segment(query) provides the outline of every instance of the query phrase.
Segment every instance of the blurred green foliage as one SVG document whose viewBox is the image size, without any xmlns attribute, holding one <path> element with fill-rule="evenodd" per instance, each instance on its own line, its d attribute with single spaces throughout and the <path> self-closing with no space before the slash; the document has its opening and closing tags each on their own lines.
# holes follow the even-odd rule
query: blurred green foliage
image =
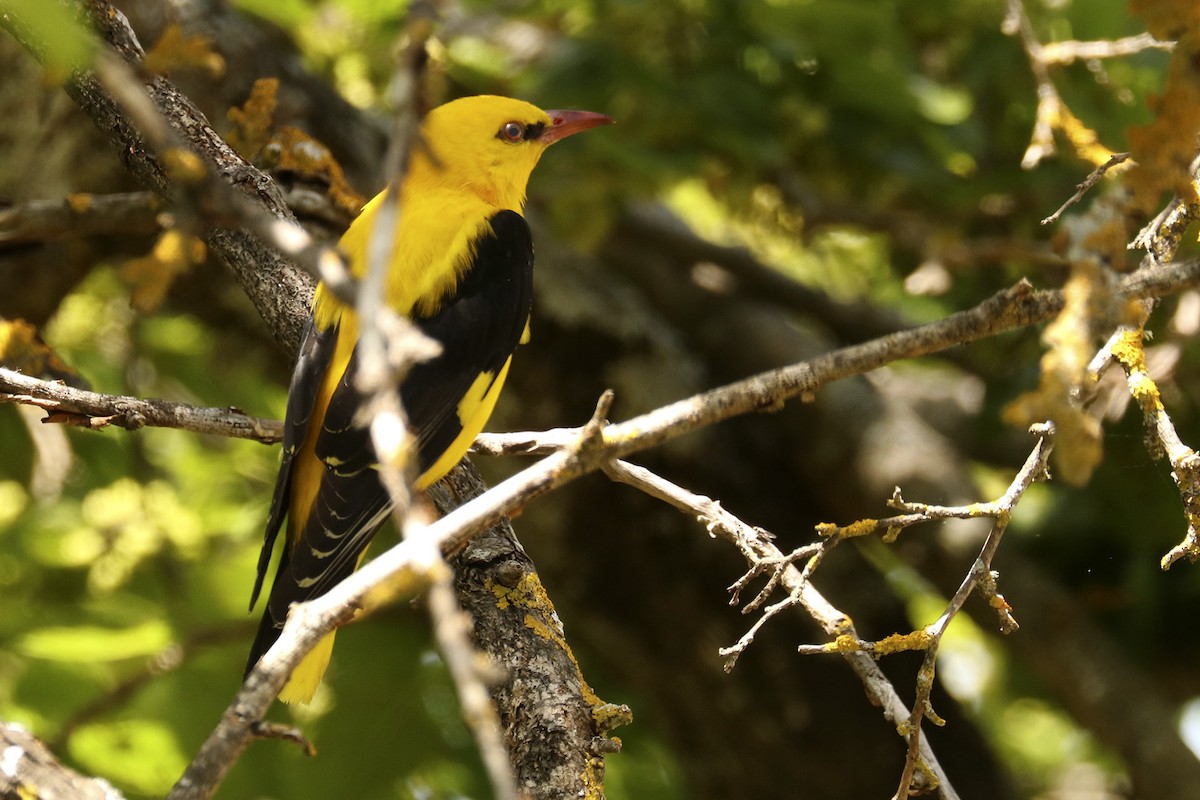
<svg viewBox="0 0 1200 800">
<path fill-rule="evenodd" d="M 1031 174 L 1018 168 L 1034 120 L 1035 88 L 1019 41 L 1001 34 L 1002 3 L 987 0 L 512 0 L 466 3 L 434 54 L 452 92 L 523 95 L 543 106 L 600 109 L 619 119 L 615 134 L 573 144 L 570 157 L 548 158 L 533 186 L 534 198 L 555 196 L 550 217 L 583 241 L 598 234 L 623 202 L 646 197 L 663 201 L 712 239 L 745 244 L 778 268 L 842 297 L 867 297 L 923 319 L 954 310 L 1031 269 L 1018 247 L 938 297 L 914 298 L 904 291 L 904 278 L 934 252 L 994 235 L 1020 246 L 1043 238 L 1034 221 L 1054 210 L 1090 168 L 1065 152 Z M 52 442 L 10 406 L 0 409 L 0 717 L 28 724 L 83 768 L 107 776 L 132 798 L 159 796 L 171 786 L 236 689 L 254 622 L 245 609 L 278 455 L 273 448 L 164 430 L 66 431 L 65 441 Z M 241 760 L 223 791 L 227 797 L 482 797 L 485 789 L 450 686 L 419 614 L 392 610 L 343 634 L 334 668 L 312 707 L 273 712 L 302 721 L 324 756 L 315 762 L 283 743 L 259 743 Z M 242 348 L 234 335 L 169 307 L 153 317 L 137 317 L 114 267 L 100 267 L 67 297 L 44 335 L 100 391 L 175 399 L 281 417 L 286 388 L 270 380 L 278 355 Z M 309 62 L 357 105 L 384 109 L 395 37 L 403 28 L 407 3 L 352 0 L 237 0 L 237 6 L 270 19 L 300 41 Z M 1063 68 L 1054 75 L 1066 102 L 1114 150 L 1124 149 L 1125 129 L 1148 118 L 1146 97 L 1160 86 L 1166 56 L 1151 53 Z M 1105 760 L 1086 741 L 1066 755 L 1049 752 L 1046 742 L 1074 742 L 1071 722 L 1037 699 L 1011 704 L 1023 737 L 999 745 L 1036 791 L 1065 759 Z M 608 761 L 612 797 L 686 797 L 680 766 L 654 735 L 633 729 L 626 752 Z M 1043 39 L 1113 38 L 1141 31 L 1121 0 L 1062 0 L 1050 12 L 1030 3 Z M 391 739 L 388 760 L 370 757 L 360 741 Z M 983 716 L 1012 699 L 1005 693 L 980 701 Z M 1043 499 L 1043 514 L 1061 513 L 1062 503 Z M 1114 545 L 1162 550 L 1162 542 Z M 1162 518 L 1161 527 L 1173 531 L 1181 520 Z M 1071 528 L 1088 525 L 1072 510 Z"/>
</svg>

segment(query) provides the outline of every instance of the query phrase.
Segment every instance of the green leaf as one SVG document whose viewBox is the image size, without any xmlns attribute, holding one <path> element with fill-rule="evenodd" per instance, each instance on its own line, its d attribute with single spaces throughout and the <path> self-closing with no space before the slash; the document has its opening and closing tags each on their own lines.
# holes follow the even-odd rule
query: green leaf
<svg viewBox="0 0 1200 800">
<path fill-rule="evenodd" d="M 66 662 L 106 662 L 155 655 L 172 642 L 171 631 L 163 621 L 150 620 L 127 628 L 107 628 L 95 626 L 49 627 L 30 632 L 18 641 L 16 649 L 27 657 Z"/>
<path fill-rule="evenodd" d="M 90 34 L 64 6 L 42 0 L 0 0 L 0 12 L 17 18 L 20 29 L 25 29 L 32 40 L 45 43 L 45 50 L 39 55 L 44 61 L 48 73 L 55 78 L 62 77 L 72 71 L 85 68 L 90 64 L 95 41 Z"/>
</svg>

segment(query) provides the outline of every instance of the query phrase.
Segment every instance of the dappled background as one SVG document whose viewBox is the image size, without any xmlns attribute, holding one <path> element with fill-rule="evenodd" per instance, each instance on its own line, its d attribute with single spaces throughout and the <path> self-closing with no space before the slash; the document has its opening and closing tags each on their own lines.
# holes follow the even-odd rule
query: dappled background
<svg viewBox="0 0 1200 800">
<path fill-rule="evenodd" d="M 1160 48 L 1055 66 L 1050 78 L 1081 125 L 1057 136 L 1058 152 L 1023 170 L 1039 96 L 1022 39 L 1004 33 L 1004 2 L 801 0 L 451 2 L 432 55 L 443 97 L 490 92 L 611 114 L 620 124 L 554 148 L 533 177 L 529 211 L 539 255 L 532 342 L 519 353 L 491 430 L 539 429 L 584 423 L 604 388 L 615 389 L 614 421 L 763 370 L 967 308 L 1020 278 L 1057 288 L 1068 273 L 1046 218 L 1107 155 L 1164 134 L 1149 125 L 1171 109 L 1175 134 L 1194 145 L 1195 123 L 1178 107 L 1159 103 L 1171 55 Z M 275 448 L 164 430 L 90 432 L 37 424 L 41 412 L 5 405 L 0 421 L 0 718 L 25 723 L 79 770 L 105 775 L 132 798 L 166 792 L 235 692 L 255 623 L 246 606 L 279 454 Z M 1022 630 L 1000 638 L 994 614 L 977 600 L 947 635 L 934 706 L 948 726 L 928 735 L 963 798 L 1200 797 L 1200 768 L 1181 736 L 1200 746 L 1196 566 L 1158 567 L 1186 526 L 1167 466 L 1151 461 L 1118 382 L 1093 407 L 1104 414 L 1104 459 L 1082 486 L 1036 485 L 1023 503 L 994 565 Z M 729 675 L 719 654 L 753 622 L 729 606 L 727 589 L 745 570 L 740 556 L 686 516 L 595 475 L 531 505 L 514 523 L 557 607 L 584 672 L 603 699 L 633 708 L 621 754 L 607 758 L 609 797 L 885 797 L 895 790 L 905 747 L 837 656 L 797 656 L 795 645 L 824 640 L 816 625 L 785 615 L 769 623 Z M 910 500 L 962 504 L 1001 493 L 1033 443 L 1002 409 L 1038 383 L 1040 332 L 1028 329 L 830 386 L 808 402 L 719 425 L 643 455 L 641 462 L 773 533 L 784 552 L 814 539 L 813 523 L 881 516 L 896 484 Z M 0 245 L 0 316 L 33 324 L 77 379 L 104 393 L 156 396 L 282 417 L 290 363 L 223 266 L 205 261 L 176 276 L 136 268 L 156 230 L 142 221 L 117 230 Z M 395 607 L 341 633 L 332 671 L 312 706 L 274 712 L 303 726 L 321 751 L 315 760 L 281 741 L 254 744 L 222 789 L 226 797 L 445 797 L 487 794 L 475 754 L 420 609 Z M 120 1 L 147 48 L 171 25 L 210 37 L 224 70 L 180 69 L 171 75 L 223 131 L 258 77 L 280 78 L 278 124 L 295 126 L 328 145 L 357 193 L 377 192 L 387 128 L 387 82 L 406 4 L 347 0 L 182 0 L 172 3 Z M 97 131 L 12 39 L 0 35 L 0 203 L 138 189 Z M 987 526 L 963 523 L 909 530 L 896 545 L 869 540 L 835 550 L 815 582 L 873 640 L 932 622 L 974 559 Z M 1200 37 L 1200 23 L 1170 22 L 1189 2 L 1156 2 L 1139 18 L 1120 0 L 1030 1 L 1026 7 L 1039 40 Z M 1196 442 L 1198 294 L 1165 301 L 1152 322 L 1151 365 L 1185 441 Z M 919 656 L 883 660 L 902 696 L 910 699 Z M 491 480 L 516 471 L 519 459 L 476 459 Z M 1119 187 L 1102 182 L 1082 206 Z M 336 236 L 337 217 L 315 223 Z"/>
</svg>

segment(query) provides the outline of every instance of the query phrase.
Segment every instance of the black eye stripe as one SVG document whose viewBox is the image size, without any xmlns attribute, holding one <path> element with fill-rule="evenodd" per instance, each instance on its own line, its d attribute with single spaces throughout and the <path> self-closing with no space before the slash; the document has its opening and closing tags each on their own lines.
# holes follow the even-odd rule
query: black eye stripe
<svg viewBox="0 0 1200 800">
<path fill-rule="evenodd" d="M 541 122 L 526 124 L 513 120 L 503 124 L 497 133 L 496 138 L 509 143 L 514 143 L 521 140 L 530 141 L 539 138 L 545 129 L 545 123 Z"/>
</svg>

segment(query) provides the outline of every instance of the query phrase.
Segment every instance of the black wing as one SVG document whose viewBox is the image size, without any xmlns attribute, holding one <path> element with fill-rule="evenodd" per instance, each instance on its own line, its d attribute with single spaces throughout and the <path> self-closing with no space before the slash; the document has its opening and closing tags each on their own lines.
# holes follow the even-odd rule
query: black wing
<svg viewBox="0 0 1200 800">
<path fill-rule="evenodd" d="M 291 482 L 291 470 L 294 457 L 305 436 L 317 393 L 333 355 L 337 339 L 337 326 L 319 332 L 310 317 L 305 333 L 300 353 L 292 375 L 285 414 L 281 464 L 274 490 L 257 568 L 257 574 L 250 602 L 250 611 L 254 608 L 267 572 L 275 541 L 289 507 Z"/>
<path fill-rule="evenodd" d="M 416 365 L 401 386 L 401 401 L 418 441 L 418 474 L 426 471 L 448 449 L 463 429 L 457 413 L 459 403 L 481 372 L 497 376 L 518 345 L 529 319 L 532 302 L 533 249 L 529 228 L 523 217 L 513 211 L 502 211 L 490 218 L 492 232 L 478 240 L 473 266 L 460 283 L 453 299 L 430 317 L 414 320 L 424 334 L 440 342 L 444 351 L 438 358 Z"/>
<path fill-rule="evenodd" d="M 503 210 L 490 218 L 491 230 L 480 237 L 472 264 L 453 294 L 435 314 L 412 320 L 424 333 L 443 344 L 440 356 L 413 368 L 400 387 L 401 400 L 417 440 L 418 473 L 426 471 L 447 449 L 463 429 L 457 414 L 458 403 L 482 371 L 497 375 L 519 343 L 532 305 L 532 241 L 526 221 L 517 213 Z M 316 598 L 352 572 L 364 550 L 391 510 L 388 494 L 378 479 L 369 432 L 354 419 L 365 400 L 355 386 L 357 355 L 356 350 L 331 398 L 316 444 L 316 454 L 327 466 L 312 512 L 306 520 L 300 542 L 283 556 L 247 667 L 247 672 L 276 639 L 291 603 Z M 268 522 L 267 539 L 260 562 L 259 585 L 287 502 L 290 456 L 286 449 L 293 405 L 289 396 L 288 422 L 285 431 L 285 457 Z M 312 407 L 312 397 L 295 404 L 304 410 L 304 426 L 300 428 L 294 442 L 301 442 Z M 329 337 L 327 360 L 337 339 Z M 300 365 L 292 383 L 296 392 Z"/>
</svg>

